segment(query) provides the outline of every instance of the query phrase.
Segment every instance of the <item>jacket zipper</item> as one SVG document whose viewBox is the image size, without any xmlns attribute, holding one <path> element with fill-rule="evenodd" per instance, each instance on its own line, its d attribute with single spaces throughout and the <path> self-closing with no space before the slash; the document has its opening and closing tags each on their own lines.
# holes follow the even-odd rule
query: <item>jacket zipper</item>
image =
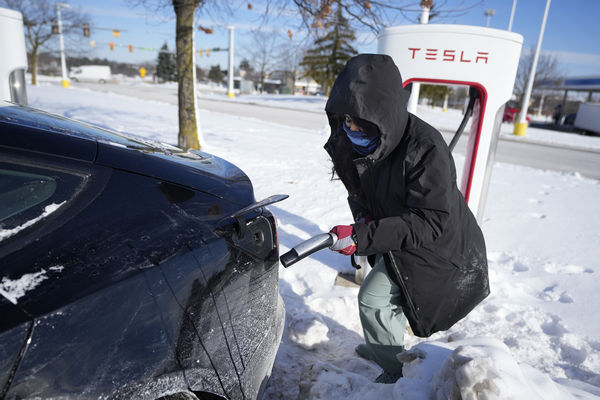
<svg viewBox="0 0 600 400">
<path fill-rule="evenodd" d="M 418 316 L 417 311 L 411 298 L 409 294 L 402 275 L 398 267 L 393 255 L 391 251 L 388 251 L 387 254 L 390 260 L 390 262 L 398 280 L 398 282 L 408 303 L 408 305 L 413 314 L 415 318 L 416 322 L 421 329 L 421 331 L 424 331 L 421 325 L 420 320 Z"/>
</svg>

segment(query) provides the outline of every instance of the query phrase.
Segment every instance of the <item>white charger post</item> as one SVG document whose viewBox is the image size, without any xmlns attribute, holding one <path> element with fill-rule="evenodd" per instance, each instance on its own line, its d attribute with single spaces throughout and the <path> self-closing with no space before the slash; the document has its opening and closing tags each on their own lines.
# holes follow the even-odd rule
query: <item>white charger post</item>
<svg viewBox="0 0 600 400">
<path fill-rule="evenodd" d="M 511 97 L 516 76 L 523 39 L 521 35 L 511 32 L 483 27 L 456 25 L 435 25 L 429 24 L 402 26 L 385 28 L 378 37 L 378 53 L 390 55 L 398 67 L 402 76 L 404 86 L 412 82 L 447 85 L 461 85 L 475 88 L 479 95 L 474 107 L 462 176 L 459 187 L 476 219 L 481 223 L 505 104 Z"/>
</svg>

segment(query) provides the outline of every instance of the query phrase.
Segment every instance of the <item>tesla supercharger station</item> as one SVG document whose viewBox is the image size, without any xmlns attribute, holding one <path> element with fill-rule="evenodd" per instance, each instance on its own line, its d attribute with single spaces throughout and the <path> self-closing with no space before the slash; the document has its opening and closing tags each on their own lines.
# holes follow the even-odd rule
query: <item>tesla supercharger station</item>
<svg viewBox="0 0 600 400">
<path fill-rule="evenodd" d="M 10 9 L 0 8 L 0 100 L 5 100 L 23 104 L 27 104 L 25 73 L 27 69 L 27 61 L 23 21 L 22 13 Z"/>
<path fill-rule="evenodd" d="M 378 36 L 378 53 L 390 55 L 398 67 L 402 76 L 404 86 L 414 82 L 448 85 L 461 85 L 476 89 L 478 96 L 474 106 L 462 175 L 457 170 L 457 176 L 462 176 L 459 187 L 476 219 L 481 223 L 505 103 L 510 100 L 516 75 L 523 39 L 521 35 L 511 32 L 481 27 L 456 25 L 430 25 L 393 26 L 385 29 Z"/>
</svg>

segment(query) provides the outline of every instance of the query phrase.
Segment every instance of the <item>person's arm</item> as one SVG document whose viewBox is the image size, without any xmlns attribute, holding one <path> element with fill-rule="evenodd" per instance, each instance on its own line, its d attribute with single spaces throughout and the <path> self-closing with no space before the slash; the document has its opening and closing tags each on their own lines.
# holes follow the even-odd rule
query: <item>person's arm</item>
<svg viewBox="0 0 600 400">
<path fill-rule="evenodd" d="M 362 222 L 372 219 L 368 210 L 362 206 L 359 200 L 359 195 L 355 193 L 351 193 L 348 197 L 348 202 L 353 218 L 355 222 Z"/>
<path fill-rule="evenodd" d="M 407 169 L 406 176 L 398 175 L 398 179 L 405 179 L 407 211 L 399 215 L 371 221 L 367 223 L 357 223 L 353 225 L 357 241 L 357 255 L 368 255 L 386 252 L 392 250 L 415 249 L 431 243 L 439 237 L 445 228 L 449 214 L 451 185 L 454 184 L 451 179 L 452 169 L 449 164 L 450 160 L 446 150 L 433 145 L 415 156 Z"/>
</svg>

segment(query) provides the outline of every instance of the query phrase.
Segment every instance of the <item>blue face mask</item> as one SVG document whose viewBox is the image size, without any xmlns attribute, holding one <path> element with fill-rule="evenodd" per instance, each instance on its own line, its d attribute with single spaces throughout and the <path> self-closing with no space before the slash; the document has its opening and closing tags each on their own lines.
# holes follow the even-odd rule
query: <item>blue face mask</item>
<svg viewBox="0 0 600 400">
<path fill-rule="evenodd" d="M 343 122 L 343 128 L 351 142 L 353 148 L 356 152 L 362 156 L 365 156 L 372 153 L 376 149 L 380 142 L 380 136 L 369 136 L 364 132 L 358 131 L 354 131 L 347 127 L 347 125 Z"/>
</svg>

